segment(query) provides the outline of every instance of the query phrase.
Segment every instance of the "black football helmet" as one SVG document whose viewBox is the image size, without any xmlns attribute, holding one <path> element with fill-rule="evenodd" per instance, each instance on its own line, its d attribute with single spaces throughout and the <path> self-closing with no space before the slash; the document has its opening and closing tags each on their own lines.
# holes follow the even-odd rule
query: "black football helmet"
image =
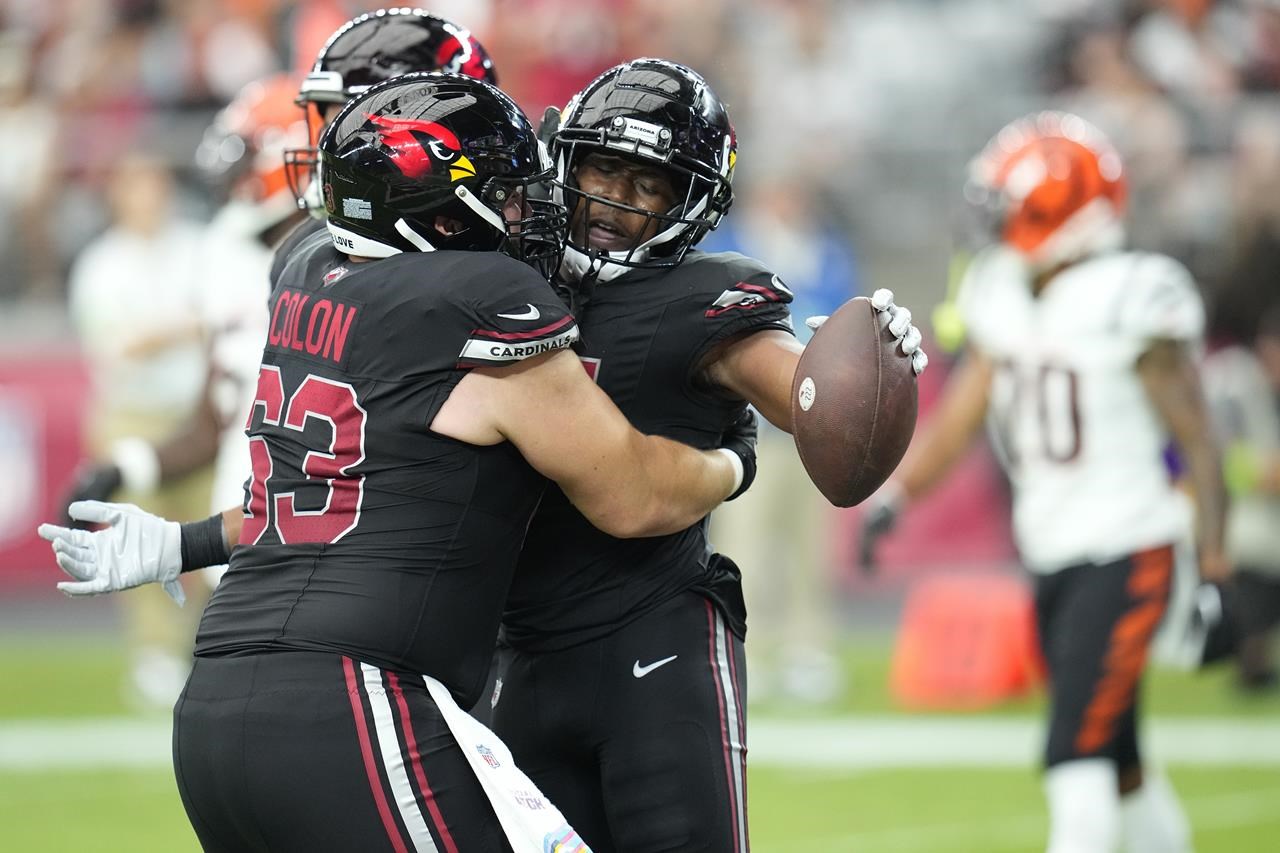
<svg viewBox="0 0 1280 853">
<path fill-rule="evenodd" d="M 634 267 L 674 266 L 715 226 L 733 203 L 732 179 L 736 158 L 736 135 L 724 105 L 704 79 L 692 69 L 670 61 L 646 58 L 625 63 L 605 71 L 567 104 L 551 145 L 558 178 L 556 191 L 571 211 L 584 204 L 610 206 L 657 221 L 657 235 L 625 251 L 599 251 L 571 237 L 565 251 L 565 271 L 570 279 L 607 281 Z M 581 156 L 598 150 L 659 165 L 668 171 L 682 198 L 668 213 L 656 214 L 581 191 L 574 176 Z"/>
<path fill-rule="evenodd" d="M 496 71 L 486 50 L 467 29 L 419 8 L 390 8 L 358 16 L 335 31 L 317 55 L 314 66 L 301 85 L 296 101 L 306 112 L 311 146 L 286 151 L 286 168 L 290 185 L 300 207 L 318 207 L 318 199 L 309 196 L 316 159 L 315 143 L 323 128 L 323 111 L 326 104 L 342 104 L 375 85 L 406 73 L 438 71 L 468 76 L 497 85 Z"/>
<path fill-rule="evenodd" d="M 323 134 L 319 144 L 319 173 L 328 227 L 336 247 L 349 254 L 380 258 L 401 252 L 446 249 L 503 252 L 528 263 L 548 277 L 558 268 L 563 250 L 565 207 L 545 198 L 531 198 L 530 186 L 552 180 L 552 167 L 530 123 L 518 106 L 497 88 L 474 78 L 441 73 L 406 74 L 375 86 L 347 103 Z M 445 234 L 437 225 L 439 216 L 451 221 Z"/>
</svg>

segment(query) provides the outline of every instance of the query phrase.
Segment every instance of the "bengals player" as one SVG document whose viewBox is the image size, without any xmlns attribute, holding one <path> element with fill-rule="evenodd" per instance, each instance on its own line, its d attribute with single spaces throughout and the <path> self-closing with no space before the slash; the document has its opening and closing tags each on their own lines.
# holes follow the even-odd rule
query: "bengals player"
<svg viewBox="0 0 1280 853">
<path fill-rule="evenodd" d="M 1049 669 L 1051 698 L 1045 785 L 1051 817 L 1049 853 L 1113 850 L 1122 834 L 1129 851 L 1189 851 L 1188 825 L 1166 780 L 1145 770 L 1139 748 L 1137 710 L 1139 684 L 1153 637 L 1169 603 L 1176 562 L 1195 539 L 1201 576 L 1219 581 L 1229 572 L 1223 546 L 1225 491 L 1195 362 L 1204 329 L 1204 309 L 1189 271 L 1168 256 L 1123 250 L 1126 182 L 1120 157 L 1100 132 L 1077 116 L 1048 111 L 1011 123 L 997 134 L 972 164 L 966 198 L 989 216 L 996 241 L 972 261 L 961 286 L 959 303 L 969 335 L 968 350 L 936 410 L 865 517 L 864 536 L 872 541 L 889 528 L 903 506 L 930 490 L 974 439 L 986 418 L 1013 486 L 1015 540 L 1032 575 L 1040 640 Z M 1185 462 L 1195 507 L 1172 484 L 1162 455 L 1171 437 Z"/>
</svg>

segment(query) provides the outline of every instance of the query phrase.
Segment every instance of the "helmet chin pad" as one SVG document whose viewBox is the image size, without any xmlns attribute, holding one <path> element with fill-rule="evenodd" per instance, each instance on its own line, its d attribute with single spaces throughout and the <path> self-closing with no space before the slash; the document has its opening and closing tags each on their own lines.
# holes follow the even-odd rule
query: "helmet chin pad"
<svg viewBox="0 0 1280 853">
<path fill-rule="evenodd" d="M 590 260 L 584 273 L 616 277 L 613 266 L 648 267 L 674 266 L 713 228 L 733 203 L 732 180 L 736 158 L 736 135 L 722 102 L 702 77 L 684 65 L 647 57 L 609 68 L 570 100 L 550 141 L 558 178 L 553 197 L 572 210 L 585 202 L 604 204 L 659 221 L 654 236 L 623 251 L 596 250 L 580 240 L 571 245 L 574 253 Z M 593 153 L 629 160 L 663 169 L 672 177 L 680 202 L 663 215 L 640 210 L 588 193 L 577 185 L 576 172 L 585 157 Z M 570 260 L 565 271 L 576 274 L 583 262 Z"/>
<path fill-rule="evenodd" d="M 637 268 L 637 265 L 620 263 L 612 256 L 625 253 L 586 253 L 570 244 L 566 244 L 560 270 L 562 277 L 569 281 L 577 283 L 591 278 L 598 283 L 606 283 L 614 280 Z"/>
<path fill-rule="evenodd" d="M 1034 272 L 1043 272 L 1088 256 L 1122 248 L 1125 241 L 1125 231 L 1123 223 L 1112 204 L 1107 199 L 1097 198 L 1087 204 L 1069 218 L 1045 240 L 1033 248 L 1021 251 L 1029 265 Z"/>
</svg>

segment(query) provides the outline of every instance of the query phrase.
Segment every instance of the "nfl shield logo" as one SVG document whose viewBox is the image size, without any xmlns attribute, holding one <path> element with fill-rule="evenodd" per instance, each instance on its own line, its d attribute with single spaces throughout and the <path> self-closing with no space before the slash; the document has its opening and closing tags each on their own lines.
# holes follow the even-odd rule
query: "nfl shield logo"
<svg viewBox="0 0 1280 853">
<path fill-rule="evenodd" d="M 488 765 L 495 769 L 501 766 L 498 760 L 490 749 L 483 745 L 476 745 L 476 749 Z"/>
</svg>

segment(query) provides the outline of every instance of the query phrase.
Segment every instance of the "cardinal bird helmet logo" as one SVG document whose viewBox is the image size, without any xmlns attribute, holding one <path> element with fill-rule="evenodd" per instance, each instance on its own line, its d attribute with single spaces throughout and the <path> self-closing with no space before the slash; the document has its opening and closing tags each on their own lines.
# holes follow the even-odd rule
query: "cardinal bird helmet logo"
<svg viewBox="0 0 1280 853">
<path fill-rule="evenodd" d="M 419 178 L 436 172 L 438 168 L 448 168 L 449 180 L 454 181 L 476 176 L 476 171 L 471 161 L 461 152 L 458 137 L 447 128 L 435 122 L 366 114 L 367 118 L 378 127 L 380 141 L 390 149 L 390 158 L 399 170 L 409 178 Z"/>
</svg>

